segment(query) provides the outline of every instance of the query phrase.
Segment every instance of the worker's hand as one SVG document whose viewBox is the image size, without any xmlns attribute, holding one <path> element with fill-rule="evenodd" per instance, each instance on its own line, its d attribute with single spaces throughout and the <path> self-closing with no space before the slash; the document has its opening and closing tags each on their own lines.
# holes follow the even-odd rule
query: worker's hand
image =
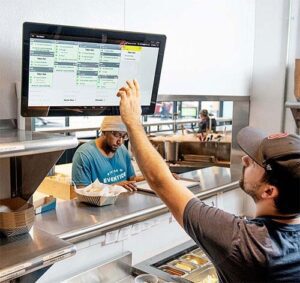
<svg viewBox="0 0 300 283">
<path fill-rule="evenodd" d="M 136 125 L 140 123 L 140 119 L 142 111 L 141 112 L 140 97 L 140 93 L 138 81 L 134 80 L 132 81 L 126 81 L 127 85 L 120 88 L 117 94 L 117 96 L 121 98 L 120 103 L 120 111 L 121 117 L 123 121 L 126 126 L 132 125 Z"/>
<path fill-rule="evenodd" d="M 135 186 L 136 181 L 123 181 L 115 184 L 123 187 L 129 191 L 132 192 L 137 191 L 137 189 L 136 184 Z"/>
</svg>

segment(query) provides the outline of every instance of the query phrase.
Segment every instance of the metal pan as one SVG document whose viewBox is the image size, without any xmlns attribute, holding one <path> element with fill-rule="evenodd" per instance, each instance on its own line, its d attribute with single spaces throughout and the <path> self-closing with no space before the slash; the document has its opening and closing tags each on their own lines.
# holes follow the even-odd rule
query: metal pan
<svg viewBox="0 0 300 283">
<path fill-rule="evenodd" d="M 180 277 L 186 275 L 186 272 L 183 271 L 167 265 L 162 265 L 164 266 L 159 267 L 159 269 L 173 276 L 178 276 Z"/>
<path fill-rule="evenodd" d="M 184 260 L 192 263 L 202 267 L 203 266 L 209 263 L 209 260 L 207 258 L 194 255 L 190 254 L 187 254 L 183 256 L 179 259 L 183 259 Z"/>
<path fill-rule="evenodd" d="M 169 265 L 183 271 L 187 273 L 190 273 L 197 269 L 197 265 L 194 264 L 187 261 L 181 260 L 175 260 L 167 264 Z"/>
</svg>

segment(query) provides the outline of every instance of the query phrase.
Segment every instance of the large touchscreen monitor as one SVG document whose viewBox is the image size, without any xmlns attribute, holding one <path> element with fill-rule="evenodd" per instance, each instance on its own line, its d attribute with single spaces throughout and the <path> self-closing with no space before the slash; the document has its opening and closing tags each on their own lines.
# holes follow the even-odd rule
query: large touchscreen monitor
<svg viewBox="0 0 300 283">
<path fill-rule="evenodd" d="M 119 115 L 119 98 L 115 96 L 119 88 L 125 84 L 126 80 L 135 79 L 139 81 L 141 89 L 141 101 L 143 114 L 153 114 L 155 108 L 166 40 L 165 35 L 97 29 L 35 23 L 24 23 L 23 28 L 22 91 L 22 115 L 27 117 L 46 116 L 78 116 Z"/>
</svg>

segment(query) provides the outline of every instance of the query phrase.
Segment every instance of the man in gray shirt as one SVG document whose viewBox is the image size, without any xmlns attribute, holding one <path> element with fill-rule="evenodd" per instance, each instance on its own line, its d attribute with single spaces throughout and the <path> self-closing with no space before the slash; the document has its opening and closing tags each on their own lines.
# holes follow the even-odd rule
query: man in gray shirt
<svg viewBox="0 0 300 283">
<path fill-rule="evenodd" d="M 127 85 L 121 88 L 117 95 L 121 98 L 120 105 L 120 111 L 122 119 L 126 126 L 138 164 L 145 178 L 156 193 L 166 204 L 178 222 L 195 241 L 207 253 L 217 270 L 220 282 L 300 282 L 300 139 L 297 135 L 279 134 L 268 136 L 259 131 L 249 127 L 242 129 L 239 133 L 237 139 L 242 149 L 247 155 L 242 158 L 243 166 L 243 176 L 240 183 L 242 189 L 252 197 L 256 204 L 256 218 L 247 220 L 233 215 L 216 208 L 208 206 L 196 198 L 191 191 L 179 184 L 172 176 L 167 166 L 147 138 L 140 120 L 141 111 L 139 86 L 137 81 L 127 81 Z"/>
</svg>

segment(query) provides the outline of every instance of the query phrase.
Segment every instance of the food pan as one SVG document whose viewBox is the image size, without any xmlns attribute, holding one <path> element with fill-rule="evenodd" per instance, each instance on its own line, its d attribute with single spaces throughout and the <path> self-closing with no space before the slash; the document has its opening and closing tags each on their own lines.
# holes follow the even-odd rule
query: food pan
<svg viewBox="0 0 300 283">
<path fill-rule="evenodd" d="M 173 276 L 178 276 L 180 277 L 186 275 L 186 272 L 183 271 L 167 265 L 162 265 L 164 266 L 159 267 L 159 269 Z"/>
<path fill-rule="evenodd" d="M 206 256 L 202 249 L 198 248 L 196 249 L 191 251 L 190 253 L 194 254 L 195 255 L 203 257 L 203 256 L 206 257 Z"/>
<path fill-rule="evenodd" d="M 183 256 L 179 259 L 184 259 L 182 260 L 190 262 L 199 266 L 203 266 L 207 264 L 209 262 L 207 258 L 194 255 L 190 254 L 187 254 Z"/>
<path fill-rule="evenodd" d="M 211 265 L 210 265 L 203 269 L 199 269 L 192 273 L 184 277 L 184 279 L 186 279 L 194 283 L 215 283 L 219 282 L 217 274 L 215 268 Z"/>
<path fill-rule="evenodd" d="M 192 272 L 197 269 L 197 266 L 194 264 L 187 261 L 181 260 L 174 260 L 167 264 L 169 265 L 176 268 L 188 273 Z"/>
</svg>

